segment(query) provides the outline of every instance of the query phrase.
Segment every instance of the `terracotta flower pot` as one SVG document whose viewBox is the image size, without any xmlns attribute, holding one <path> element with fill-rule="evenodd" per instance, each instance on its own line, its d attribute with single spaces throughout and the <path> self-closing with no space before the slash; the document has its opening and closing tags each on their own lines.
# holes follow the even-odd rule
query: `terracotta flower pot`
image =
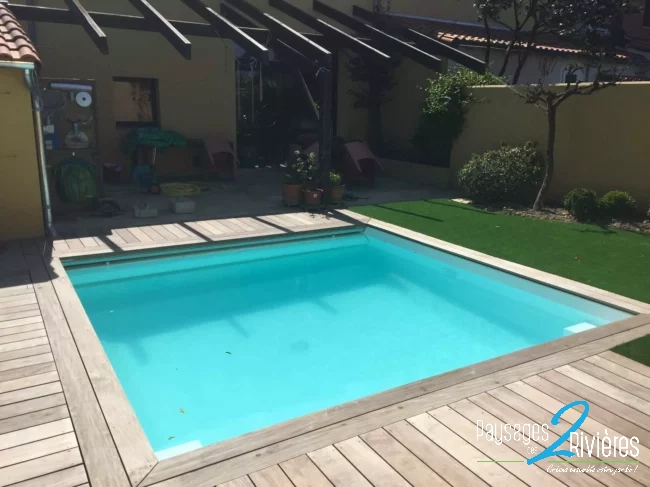
<svg viewBox="0 0 650 487">
<path fill-rule="evenodd" d="M 301 184 L 283 184 L 282 189 L 283 201 L 285 205 L 292 206 L 296 206 L 301 204 L 302 200 L 302 195 L 304 186 Z"/>
<path fill-rule="evenodd" d="M 343 200 L 343 196 L 345 192 L 345 186 L 343 185 L 336 185 L 330 187 L 330 202 L 334 204 L 338 204 L 339 203 Z"/>
<path fill-rule="evenodd" d="M 307 189 L 303 191 L 304 204 L 308 207 L 320 206 L 322 198 L 322 189 L 317 189 L 313 190 L 311 189 Z"/>
</svg>

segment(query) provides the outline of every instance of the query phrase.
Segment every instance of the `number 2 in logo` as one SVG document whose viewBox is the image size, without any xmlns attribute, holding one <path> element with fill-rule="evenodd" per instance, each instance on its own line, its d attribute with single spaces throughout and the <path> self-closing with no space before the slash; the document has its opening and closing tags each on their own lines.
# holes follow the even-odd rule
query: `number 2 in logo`
<svg viewBox="0 0 650 487">
<path fill-rule="evenodd" d="M 551 421 L 552 425 L 558 425 L 561 417 L 566 411 L 578 406 L 582 405 L 584 409 L 578 420 L 551 445 L 537 455 L 527 460 L 527 464 L 529 465 L 550 457 L 560 455 L 570 458 L 576 455 L 575 453 L 568 450 L 561 449 L 557 450 L 564 442 L 569 440 L 572 432 L 578 430 L 588 416 L 589 409 L 589 405 L 586 401 L 580 400 L 566 405 L 556 412 Z"/>
</svg>

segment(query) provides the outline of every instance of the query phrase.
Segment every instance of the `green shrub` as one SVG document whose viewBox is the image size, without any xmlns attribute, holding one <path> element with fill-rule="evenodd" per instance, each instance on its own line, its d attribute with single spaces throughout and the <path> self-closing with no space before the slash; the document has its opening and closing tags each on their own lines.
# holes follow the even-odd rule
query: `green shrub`
<svg viewBox="0 0 650 487">
<path fill-rule="evenodd" d="M 433 78 L 428 80 L 428 84 L 424 89 L 426 97 L 418 125 L 412 139 L 412 143 L 416 147 L 425 163 L 438 166 L 449 167 L 451 151 L 453 142 L 462 132 L 464 125 L 467 108 L 476 100 L 469 89 L 473 86 L 496 84 L 503 84 L 503 82 L 490 73 L 482 75 L 467 69 L 463 68 L 458 70 L 436 74 Z"/>
<path fill-rule="evenodd" d="M 635 199 L 626 191 L 610 191 L 601 198 L 599 202 L 599 207 L 602 214 L 608 217 L 618 219 L 624 219 L 634 217 L 637 212 L 637 204 Z"/>
<path fill-rule="evenodd" d="M 461 170 L 459 174 L 459 184 L 475 201 L 490 202 L 499 202 L 530 203 L 538 190 L 542 180 L 544 171 L 542 157 L 531 141 L 522 146 L 511 146 L 504 144 L 497 150 L 488 151 L 482 154 L 473 154 L 469 161 Z"/>
<path fill-rule="evenodd" d="M 582 222 L 597 219 L 599 215 L 599 201 L 596 192 L 592 190 L 584 188 L 577 188 L 570 191 L 564 198 L 563 202 L 565 207 L 577 220 Z"/>
<path fill-rule="evenodd" d="M 341 175 L 335 171 L 331 171 L 329 177 L 330 182 L 332 186 L 337 186 L 341 185 L 342 181 Z"/>
</svg>

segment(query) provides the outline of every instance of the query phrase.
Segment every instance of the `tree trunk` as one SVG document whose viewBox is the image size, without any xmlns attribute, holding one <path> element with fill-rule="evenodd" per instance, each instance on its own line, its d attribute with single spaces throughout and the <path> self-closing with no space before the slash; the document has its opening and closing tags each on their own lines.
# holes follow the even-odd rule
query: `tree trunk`
<svg viewBox="0 0 650 487">
<path fill-rule="evenodd" d="M 548 124 L 547 147 L 546 156 L 545 173 L 543 181 L 533 207 L 533 211 L 540 211 L 543 207 L 554 172 L 554 153 L 556 133 L 556 113 L 557 107 L 551 103 L 548 103 L 548 109 L 547 118 Z"/>
<path fill-rule="evenodd" d="M 486 40 L 487 40 L 485 56 L 485 62 L 488 72 L 490 72 L 490 66 L 491 44 L 491 31 L 487 16 L 486 14 L 483 19 L 484 26 L 486 34 Z"/>
<path fill-rule="evenodd" d="M 518 83 L 521 73 L 526 62 L 532 50 L 531 44 L 533 43 L 529 42 L 522 56 L 518 61 L 518 65 L 512 79 L 512 85 L 516 85 Z"/>
<path fill-rule="evenodd" d="M 517 42 L 516 35 L 510 42 L 508 46 L 504 56 L 504 60 L 501 68 L 499 72 L 498 76 L 501 77 L 505 76 L 505 73 L 507 69 L 509 61 L 512 51 L 514 44 Z"/>
</svg>

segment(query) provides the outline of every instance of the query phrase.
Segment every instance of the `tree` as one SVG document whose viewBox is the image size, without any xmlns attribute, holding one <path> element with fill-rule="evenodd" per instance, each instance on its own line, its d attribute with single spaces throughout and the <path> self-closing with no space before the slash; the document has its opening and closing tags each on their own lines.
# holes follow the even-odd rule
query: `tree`
<svg viewBox="0 0 650 487">
<path fill-rule="evenodd" d="M 364 56 L 346 52 L 346 68 L 349 74 L 349 78 L 352 82 L 359 83 L 360 89 L 350 89 L 349 93 L 355 98 L 354 108 L 366 109 L 368 113 L 368 142 L 371 149 L 376 152 L 382 149 L 383 143 L 383 127 L 381 115 L 381 107 L 390 100 L 389 92 L 397 85 L 394 79 L 394 71 L 401 61 L 393 54 L 388 64 L 381 64 Z M 381 0 L 374 4 L 374 13 L 379 14 L 390 13 L 391 0 L 386 0 L 386 4 Z"/>
<path fill-rule="evenodd" d="M 620 46 L 626 43 L 625 35 L 622 25 L 622 13 L 629 9 L 628 0 L 478 0 L 475 5 L 480 19 L 485 24 L 488 40 L 488 49 L 486 55 L 488 62 L 491 42 L 490 22 L 507 28 L 511 35 L 498 76 L 504 77 L 514 51 L 517 53 L 517 64 L 511 84 L 517 84 L 523 69 L 537 41 L 542 37 L 562 38 L 580 47 L 596 45 L 603 43 Z"/>
<path fill-rule="evenodd" d="M 554 69 L 553 64 L 547 60 L 543 61 L 541 68 L 541 76 L 538 84 L 528 86 L 520 92 L 516 91 L 528 104 L 532 104 L 543 110 L 546 114 L 548 130 L 546 147 L 545 170 L 544 177 L 533 207 L 534 211 L 540 211 L 543 207 L 546 196 L 553 177 L 555 166 L 555 148 L 557 124 L 557 113 L 560 106 L 570 98 L 576 96 L 587 96 L 617 84 L 618 74 L 621 69 L 604 69 L 605 54 L 598 54 L 588 63 L 571 65 L 568 69 L 565 84 L 560 86 L 556 85 L 545 85 L 543 78 Z M 593 67 L 596 71 L 595 81 L 591 83 L 582 82 L 578 79 L 580 74 L 586 71 L 586 66 Z"/>
</svg>

